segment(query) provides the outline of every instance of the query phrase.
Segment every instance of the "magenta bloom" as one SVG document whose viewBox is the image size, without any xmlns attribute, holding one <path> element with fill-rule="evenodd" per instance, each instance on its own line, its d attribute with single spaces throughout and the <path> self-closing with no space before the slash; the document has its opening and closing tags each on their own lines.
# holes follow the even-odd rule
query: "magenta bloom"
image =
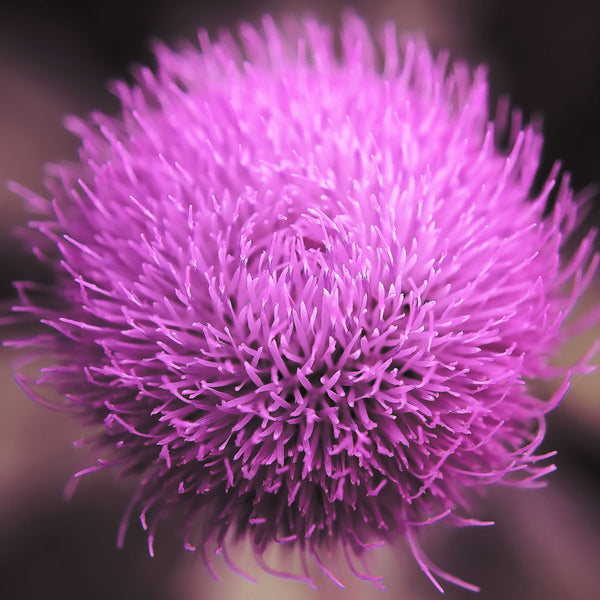
<svg viewBox="0 0 600 600">
<path fill-rule="evenodd" d="M 434 57 L 421 40 L 398 45 L 394 27 L 386 26 L 377 48 L 361 20 L 350 16 L 341 30 L 341 54 L 335 51 L 332 31 L 312 21 L 290 24 L 284 34 L 266 17 L 260 32 L 245 24 L 239 29 L 240 45 L 225 33 L 214 43 L 200 32 L 200 51 L 190 46 L 178 53 L 159 46 L 157 72 L 140 69 L 135 86 L 115 85 L 123 112 L 116 118 L 94 113 L 88 123 L 70 118 L 67 126 L 82 139 L 79 164 L 54 167 L 48 185 L 50 203 L 21 190 L 43 217 L 33 224 L 36 252 L 54 268 L 56 283 L 41 294 L 21 285 L 21 311 L 31 312 L 48 325 L 48 333 L 32 341 L 56 360 L 36 382 L 20 381 L 32 396 L 47 386 L 65 396 L 65 406 L 97 428 L 88 441 L 99 459 L 89 471 L 111 466 L 144 476 L 129 511 L 139 511 L 151 545 L 155 526 L 164 519 L 182 524 L 186 547 L 198 546 L 210 568 L 209 553 L 220 552 L 228 563 L 227 544 L 247 539 L 264 569 L 263 552 L 275 542 L 298 550 L 305 572 L 293 577 L 313 584 L 308 557 L 335 580 L 321 559 L 332 549 L 342 550 L 356 575 L 376 581 L 380 578 L 359 572 L 355 562 L 373 545 L 405 537 L 425 574 L 477 589 L 432 565 L 416 543 L 420 529 L 442 519 L 454 525 L 477 524 L 469 515 L 469 499 L 492 482 L 531 486 L 554 468 L 535 453 L 543 437 L 545 416 L 567 391 L 572 368 L 552 399 L 537 398 L 528 382 L 557 376 L 550 363 L 566 333 L 562 326 L 598 264 L 588 235 L 570 261 L 559 254 L 577 225 L 580 201 L 574 198 L 566 178 L 556 184 L 556 169 L 538 196 L 531 191 L 543 140 L 534 127 L 490 122 L 485 72 Z M 510 141 L 507 151 L 494 141 L 506 133 Z M 559 188 L 551 208 L 548 194 Z"/>
</svg>

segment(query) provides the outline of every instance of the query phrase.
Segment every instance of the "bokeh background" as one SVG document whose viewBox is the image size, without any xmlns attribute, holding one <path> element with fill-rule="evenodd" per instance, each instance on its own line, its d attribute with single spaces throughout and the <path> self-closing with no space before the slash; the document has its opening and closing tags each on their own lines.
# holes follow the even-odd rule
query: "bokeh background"
<svg viewBox="0 0 600 600">
<path fill-rule="evenodd" d="M 132 63 L 152 64 L 149 42 L 158 38 L 172 44 L 181 38 L 191 39 L 199 27 L 213 32 L 245 20 L 256 22 L 262 13 L 313 13 L 336 25 L 343 6 L 352 6 L 374 26 L 394 19 L 400 29 L 424 32 L 434 50 L 449 48 L 454 57 L 490 66 L 492 104 L 504 93 L 523 109 L 526 118 L 542 113 L 546 140 L 542 172 L 547 172 L 555 159 L 561 159 L 577 190 L 600 180 L 600 6 L 596 0 L 543 1 L 535 0 L 278 1 L 108 0 L 88 2 L 2 0 L 0 7 L 0 183 L 11 179 L 42 192 L 43 163 L 75 157 L 77 143 L 61 126 L 63 114 L 84 115 L 94 109 L 116 111 L 116 101 L 105 91 L 108 79 L 128 78 Z M 342 575 L 349 587 L 343 592 L 325 580 L 319 591 L 258 574 L 260 584 L 253 585 L 219 567 L 223 582 L 213 583 L 197 557 L 182 550 L 176 536 L 165 527 L 158 539 L 156 559 L 149 558 L 140 526 L 133 522 L 124 549 L 115 548 L 116 530 L 133 484 L 102 473 L 83 480 L 73 499 L 66 501 L 62 493 L 70 476 L 85 458 L 71 443 L 82 431 L 62 414 L 50 412 L 28 401 L 12 382 L 11 365 L 16 353 L 0 348 L 0 598 L 11 600 L 131 599 L 226 600 L 401 598 L 408 600 L 427 600 L 439 597 L 402 545 L 374 553 L 370 563 L 385 576 L 386 593 Z M 496 527 L 456 532 L 437 530 L 423 540 L 429 555 L 444 568 L 482 586 L 481 599 L 595 600 L 600 597 L 600 426 L 599 376 L 581 379 L 550 419 L 546 449 L 558 449 L 558 472 L 549 477 L 549 488 L 540 491 L 494 490 L 481 508 L 481 518 L 496 520 Z M 11 302 L 13 279 L 43 279 L 47 276 L 9 233 L 28 219 L 20 200 L 2 187 L 0 191 L 0 302 Z M 597 327 L 568 345 L 566 357 L 579 356 L 600 332 Z M 447 599 L 475 597 L 448 584 Z M 596 198 L 588 222 L 599 225 L 600 201 Z M 600 301 L 600 282 L 585 299 L 587 306 Z M 23 335 L 16 327 L 0 331 L 1 338 Z M 241 548 L 239 558 L 244 567 L 252 563 Z"/>
</svg>

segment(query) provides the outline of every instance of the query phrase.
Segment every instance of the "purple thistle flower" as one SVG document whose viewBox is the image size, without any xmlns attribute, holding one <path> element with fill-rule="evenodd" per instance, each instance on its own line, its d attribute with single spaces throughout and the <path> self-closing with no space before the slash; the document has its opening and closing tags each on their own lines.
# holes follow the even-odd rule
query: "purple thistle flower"
<svg viewBox="0 0 600 600">
<path fill-rule="evenodd" d="M 43 217 L 32 224 L 34 251 L 53 268 L 57 281 L 47 289 L 20 283 L 21 303 L 15 310 L 33 314 L 49 327 L 47 334 L 25 341 L 56 360 L 34 383 L 19 375 L 20 384 L 36 399 L 46 386 L 65 396 L 64 407 L 99 429 L 87 442 L 103 458 L 77 475 L 108 467 L 144 476 L 127 512 L 140 511 L 151 549 L 156 525 L 165 519 L 182 521 L 186 548 L 197 544 L 210 569 L 209 551 L 221 552 L 229 566 L 228 543 L 248 539 L 261 566 L 271 573 L 261 556 L 275 542 L 298 550 L 304 568 L 300 575 L 280 574 L 313 584 L 306 558 L 336 581 L 321 560 L 321 552 L 342 549 L 354 574 L 378 583 L 380 578 L 359 571 L 355 561 L 371 546 L 405 537 L 423 571 L 441 589 L 436 577 L 477 590 L 429 562 L 417 542 L 420 529 L 440 520 L 459 526 L 479 523 L 469 516 L 469 498 L 493 482 L 530 487 L 555 468 L 536 453 L 544 434 L 545 416 L 565 395 L 573 371 L 586 369 L 586 358 L 562 374 L 565 379 L 551 399 L 538 399 L 527 382 L 557 376 L 550 362 L 568 331 L 562 326 L 599 263 L 589 234 L 569 261 L 559 254 L 578 224 L 581 203 L 555 168 L 539 195 L 531 192 L 543 140 L 534 126 L 489 121 L 486 73 L 433 56 L 422 40 L 410 40 L 399 47 L 393 25 L 385 26 L 380 45 L 374 44 L 362 20 L 350 16 L 341 28 L 339 57 L 330 30 L 313 21 L 288 24 L 285 34 L 267 17 L 260 31 L 243 24 L 237 41 L 226 32 L 214 43 L 201 31 L 200 50 L 157 47 L 158 69 L 139 69 L 136 85 L 115 84 L 123 112 L 115 118 L 94 112 L 88 122 L 69 118 L 67 127 L 82 139 L 79 164 L 53 167 L 47 185 L 51 201 L 17 189 Z M 494 141 L 506 132 L 510 140 L 507 151 Z M 558 189 L 552 210 L 547 209 L 552 188 Z"/>
</svg>

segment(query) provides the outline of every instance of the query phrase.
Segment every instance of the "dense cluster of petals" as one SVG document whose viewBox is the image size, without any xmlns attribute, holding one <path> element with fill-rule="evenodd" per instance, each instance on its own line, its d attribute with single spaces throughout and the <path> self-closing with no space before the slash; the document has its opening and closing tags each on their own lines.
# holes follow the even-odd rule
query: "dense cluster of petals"
<svg viewBox="0 0 600 600">
<path fill-rule="evenodd" d="M 544 417 L 569 387 L 569 371 L 552 399 L 538 399 L 527 382 L 557 375 L 550 362 L 564 336 L 562 326 L 596 268 L 589 235 L 569 261 L 560 252 L 578 224 L 579 201 L 555 169 L 539 193 L 531 192 L 543 141 L 537 129 L 512 118 L 490 120 L 485 70 L 449 63 L 446 53 L 435 57 L 420 39 L 398 42 L 394 28 L 387 25 L 376 43 L 360 19 L 349 17 L 336 40 L 331 30 L 313 21 L 287 23 L 283 31 L 266 17 L 259 29 L 243 24 L 236 37 L 225 33 L 214 41 L 199 33 L 200 49 L 157 47 L 157 70 L 139 68 L 135 83 L 113 86 L 122 108 L 117 117 L 94 113 L 87 121 L 69 119 L 68 126 L 81 140 L 79 163 L 53 167 L 48 181 L 49 201 L 22 190 L 41 218 L 31 224 L 35 252 L 53 267 L 57 279 L 48 290 L 22 283 L 19 310 L 35 314 L 49 327 L 34 343 L 56 359 L 34 384 L 21 376 L 21 383 L 34 396 L 46 385 L 64 395 L 64 406 L 97 428 L 88 441 L 100 461 L 85 472 L 110 466 L 143 476 L 129 511 L 139 511 L 152 543 L 155 526 L 164 519 L 181 522 L 187 547 L 228 557 L 227 543 L 246 538 L 264 569 L 263 552 L 275 542 L 298 550 L 304 571 L 294 577 L 312 584 L 308 558 L 333 577 L 320 554 L 340 548 L 357 576 L 378 580 L 355 565 L 367 547 L 405 537 L 426 574 L 473 588 L 432 565 L 417 543 L 419 529 L 441 519 L 455 525 L 472 524 L 468 501 L 475 491 L 495 482 L 532 486 L 554 467 L 535 454 L 544 434 Z"/>
</svg>

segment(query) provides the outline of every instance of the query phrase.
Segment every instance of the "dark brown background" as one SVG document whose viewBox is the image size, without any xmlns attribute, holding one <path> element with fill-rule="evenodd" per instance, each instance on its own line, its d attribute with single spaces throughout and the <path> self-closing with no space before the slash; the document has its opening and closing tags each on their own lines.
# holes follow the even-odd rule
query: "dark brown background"
<svg viewBox="0 0 600 600">
<path fill-rule="evenodd" d="M 424 31 L 434 49 L 449 48 L 454 56 L 489 64 L 493 101 L 504 92 L 529 116 L 538 110 L 544 117 L 546 139 L 543 172 L 558 158 L 572 174 L 575 189 L 600 180 L 600 7 L 595 0 L 544 1 L 538 0 L 324 1 L 320 2 L 236 1 L 209 2 L 174 0 L 104 0 L 100 2 L 2 2 L 0 6 L 0 182 L 11 178 L 40 191 L 43 163 L 75 156 L 76 142 L 60 126 L 64 113 L 83 115 L 93 109 L 115 110 L 116 104 L 105 90 L 107 80 L 127 77 L 131 63 L 153 63 L 148 43 L 154 37 L 172 43 L 202 27 L 215 31 L 247 19 L 255 21 L 261 13 L 313 12 L 336 24 L 342 5 L 354 5 L 374 26 L 390 18 L 402 29 Z M 9 364 L 15 354 L 2 349 L 0 356 L 1 403 L 0 438 L 0 597 L 11 600 L 130 599 L 228 599 L 380 598 L 430 599 L 438 597 L 402 546 L 375 555 L 374 566 L 385 575 L 390 590 L 382 594 L 345 576 L 350 588 L 343 594 L 326 582 L 319 592 L 263 576 L 258 587 L 223 572 L 224 582 L 215 586 L 194 556 L 180 551 L 177 539 L 165 530 L 157 543 L 158 558 L 149 559 L 139 527 L 134 523 L 124 550 L 115 550 L 115 532 L 131 486 L 104 474 L 84 480 L 72 501 L 62 499 L 63 486 L 84 456 L 69 445 L 82 432 L 64 417 L 33 405 L 12 385 Z M 425 541 L 430 555 L 442 566 L 483 586 L 482 599 L 594 599 L 600 596 L 600 442 L 600 406 L 597 375 L 580 382 L 550 420 L 547 447 L 559 449 L 558 472 L 550 477 L 550 487 L 540 492 L 493 491 L 480 516 L 498 521 L 493 529 L 434 534 Z M 12 280 L 46 277 L 9 234 L 11 228 L 27 220 L 19 200 L 2 188 L 0 192 L 0 299 L 9 300 Z M 570 345 L 567 354 L 580 353 L 597 331 Z M 461 599 L 472 595 L 448 585 L 446 598 Z M 591 213 L 590 224 L 599 222 L 597 205 Z M 585 302 L 595 302 L 599 294 L 596 287 Z"/>
</svg>

